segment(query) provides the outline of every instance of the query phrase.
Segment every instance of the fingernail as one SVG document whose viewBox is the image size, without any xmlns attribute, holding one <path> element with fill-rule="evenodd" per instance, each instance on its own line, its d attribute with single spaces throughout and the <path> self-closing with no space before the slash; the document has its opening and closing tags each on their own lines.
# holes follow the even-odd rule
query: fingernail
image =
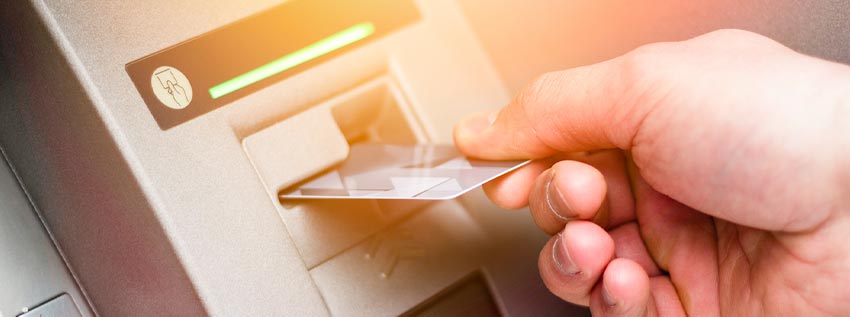
<svg viewBox="0 0 850 317">
<path fill-rule="evenodd" d="M 563 221 L 568 221 L 573 219 L 573 217 L 566 216 L 570 210 L 570 209 L 565 198 L 561 193 L 557 186 L 554 182 L 555 174 L 554 170 L 550 169 L 548 180 L 546 184 L 546 201 L 548 206 L 556 217 Z"/>
<path fill-rule="evenodd" d="M 479 134 L 487 128 L 491 126 L 495 120 L 497 116 L 497 111 L 492 113 L 481 113 L 473 115 L 467 118 L 463 121 L 461 125 L 466 133 L 475 134 Z"/>
<path fill-rule="evenodd" d="M 562 237 L 563 233 L 557 235 L 556 239 L 553 243 L 553 248 L 552 252 L 553 256 L 553 261 L 557 269 L 564 274 L 569 275 L 574 275 L 582 272 L 572 260 L 567 250 L 566 245 L 561 245 L 562 241 L 563 241 Z"/>
<path fill-rule="evenodd" d="M 602 298 L 605 305 L 610 306 L 614 306 L 616 305 L 616 301 L 614 297 L 612 296 L 603 283 L 602 288 Z"/>
</svg>

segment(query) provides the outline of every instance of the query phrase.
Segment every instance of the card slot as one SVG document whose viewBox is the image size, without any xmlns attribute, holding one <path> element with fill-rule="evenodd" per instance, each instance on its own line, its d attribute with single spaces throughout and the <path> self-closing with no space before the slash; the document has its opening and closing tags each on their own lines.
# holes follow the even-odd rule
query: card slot
<svg viewBox="0 0 850 317">
<path fill-rule="evenodd" d="M 323 178 L 318 176 L 335 168 L 345 159 L 353 144 L 378 142 L 404 144 L 427 143 L 428 139 L 412 111 L 405 95 L 391 76 L 381 75 L 352 88 L 347 88 L 324 101 L 311 105 L 302 106 L 303 112 L 284 118 L 244 137 L 243 148 L 275 204 L 307 266 L 313 267 L 370 235 L 396 222 L 425 204 L 418 202 L 397 203 L 390 201 L 303 201 L 282 203 L 277 199 L 281 190 L 313 182 L 317 186 L 306 190 L 339 190 L 344 188 L 333 175 Z M 375 153 L 374 163 L 390 160 L 409 162 L 390 153 Z"/>
</svg>

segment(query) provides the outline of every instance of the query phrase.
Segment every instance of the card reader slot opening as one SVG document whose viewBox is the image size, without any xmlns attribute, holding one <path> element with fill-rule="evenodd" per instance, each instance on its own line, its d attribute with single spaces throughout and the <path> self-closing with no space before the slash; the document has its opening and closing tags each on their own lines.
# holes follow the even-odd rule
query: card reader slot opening
<svg viewBox="0 0 850 317">
<path fill-rule="evenodd" d="M 313 267 L 344 251 L 385 228 L 399 221 L 426 204 L 401 204 L 390 202 L 361 201 L 357 202 L 335 201 L 288 201 L 284 203 L 276 199 L 280 205 L 280 213 L 308 267 Z M 408 144 L 427 142 L 422 130 L 413 114 L 404 95 L 390 76 L 381 76 L 350 89 L 314 107 L 327 107 L 343 136 L 349 144 L 364 142 L 401 143 Z M 295 186 L 315 177 L 319 173 L 305 179 L 299 180 Z M 336 164 L 324 169 L 322 173 L 334 169 Z M 279 191 L 275 188 L 269 188 L 276 196 Z M 281 168 L 286 168 L 284 161 Z"/>
<path fill-rule="evenodd" d="M 281 203 L 277 197 L 280 190 L 314 177 L 332 168 L 344 159 L 349 145 L 357 142 L 418 143 L 428 142 L 404 94 L 391 75 L 381 75 L 354 87 L 346 87 L 339 93 L 323 101 L 298 107 L 306 110 L 284 118 L 243 138 L 243 147 L 275 203 L 306 264 L 312 267 L 349 248 L 353 245 L 395 223 L 413 211 L 418 204 L 395 204 L 391 202 L 376 202 L 310 201 Z"/>
<path fill-rule="evenodd" d="M 399 144 L 411 144 L 427 142 L 426 138 L 418 125 L 403 96 L 391 79 L 387 76 L 383 76 L 353 89 L 356 93 L 344 93 L 329 106 L 333 118 L 348 144 L 375 142 Z M 300 180 L 294 184 L 279 189 L 278 193 L 308 182 L 318 176 L 336 168 L 340 164 L 334 164 L 307 178 Z"/>
<path fill-rule="evenodd" d="M 374 142 L 408 144 L 424 142 L 424 136 L 417 125 L 417 121 L 408 107 L 404 98 L 392 80 L 387 76 L 364 85 L 367 89 L 345 101 L 338 104 L 331 109 L 332 114 L 339 127 L 349 144 L 364 142 Z"/>
</svg>

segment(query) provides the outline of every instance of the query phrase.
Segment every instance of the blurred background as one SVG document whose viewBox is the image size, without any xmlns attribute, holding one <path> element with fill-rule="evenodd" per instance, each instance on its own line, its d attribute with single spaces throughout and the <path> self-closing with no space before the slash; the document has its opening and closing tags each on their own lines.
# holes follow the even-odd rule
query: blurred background
<svg viewBox="0 0 850 317">
<path fill-rule="evenodd" d="M 800 52 L 843 63 L 850 63 L 850 2 L 839 0 L 642 0 L 630 1 L 604 0 L 542 0 L 530 1 L 508 0 L 459 0 L 472 26 L 509 88 L 515 91 L 541 73 L 599 62 L 617 56 L 643 44 L 661 41 L 679 41 L 718 29 L 733 28 L 748 30 L 768 36 Z"/>
</svg>

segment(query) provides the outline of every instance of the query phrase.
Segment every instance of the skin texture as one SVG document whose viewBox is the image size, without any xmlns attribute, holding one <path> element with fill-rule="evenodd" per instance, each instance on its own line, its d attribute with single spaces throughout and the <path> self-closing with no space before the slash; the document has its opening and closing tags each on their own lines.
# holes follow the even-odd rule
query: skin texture
<svg viewBox="0 0 850 317">
<path fill-rule="evenodd" d="M 510 104 L 496 113 L 476 114 L 459 123 L 455 130 L 455 143 L 464 154 L 483 159 L 537 159 L 534 163 L 484 186 L 489 198 L 504 208 L 520 208 L 527 205 L 540 228 L 554 236 L 541 251 L 539 261 L 542 278 L 552 292 L 567 301 L 588 306 L 596 316 L 753 316 L 850 315 L 850 245 L 847 240 L 850 224 L 850 67 L 801 55 L 765 37 L 744 31 L 720 30 L 684 42 L 651 44 L 603 63 L 543 75 L 519 93 Z"/>
</svg>

